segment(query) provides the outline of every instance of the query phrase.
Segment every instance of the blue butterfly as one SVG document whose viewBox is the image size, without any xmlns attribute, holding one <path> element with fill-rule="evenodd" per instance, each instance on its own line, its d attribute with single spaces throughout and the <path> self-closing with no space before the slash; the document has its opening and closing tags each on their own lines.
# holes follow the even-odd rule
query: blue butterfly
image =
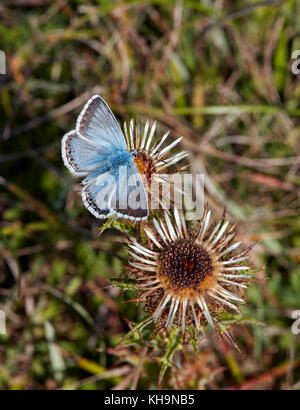
<svg viewBox="0 0 300 410">
<path fill-rule="evenodd" d="M 105 101 L 98 95 L 93 95 L 86 104 L 78 117 L 75 129 L 65 134 L 62 140 L 62 156 L 64 163 L 71 173 L 78 177 L 83 177 L 82 200 L 87 209 L 97 218 L 107 218 L 113 215 L 137 221 L 146 219 L 148 215 L 148 203 L 145 188 L 140 174 L 134 162 L 136 151 L 128 151 L 123 133 L 116 119 Z"/>
</svg>

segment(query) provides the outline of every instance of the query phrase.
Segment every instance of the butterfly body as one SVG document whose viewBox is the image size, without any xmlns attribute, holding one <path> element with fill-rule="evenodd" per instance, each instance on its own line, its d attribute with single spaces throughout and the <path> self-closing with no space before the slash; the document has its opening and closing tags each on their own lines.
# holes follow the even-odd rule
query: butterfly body
<svg viewBox="0 0 300 410">
<path fill-rule="evenodd" d="M 105 164 L 99 167 L 98 167 L 87 175 L 86 177 L 82 182 L 84 185 L 96 178 L 100 175 L 104 173 L 112 171 L 114 168 L 121 167 L 128 167 L 132 164 L 134 160 L 131 154 L 127 151 L 117 151 L 116 153 L 108 154 L 106 158 Z"/>
<path fill-rule="evenodd" d="M 78 117 L 75 130 L 65 134 L 62 140 L 62 156 L 65 164 L 72 174 L 79 177 L 84 177 L 83 181 L 82 198 L 85 205 L 90 212 L 98 218 L 106 218 L 112 215 L 139 221 L 148 217 L 148 203 L 146 194 L 140 174 L 134 162 L 136 153 L 128 151 L 124 137 L 120 127 L 111 111 L 103 99 L 96 95 L 89 100 Z"/>
</svg>

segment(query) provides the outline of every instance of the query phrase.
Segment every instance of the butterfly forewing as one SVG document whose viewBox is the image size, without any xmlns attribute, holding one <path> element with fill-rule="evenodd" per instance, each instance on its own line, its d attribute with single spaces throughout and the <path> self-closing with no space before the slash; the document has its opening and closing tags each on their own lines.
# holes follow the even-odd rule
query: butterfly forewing
<svg viewBox="0 0 300 410">
<path fill-rule="evenodd" d="M 105 150 L 120 149 L 126 150 L 126 145 L 124 136 L 120 127 L 109 107 L 99 95 L 95 95 L 88 101 L 77 119 L 76 128 L 76 132 L 93 143 Z"/>
<path fill-rule="evenodd" d="M 90 143 L 81 137 L 77 135 L 75 129 L 65 134 L 62 140 L 62 155 L 65 165 L 69 169 L 71 173 L 77 176 L 86 176 L 90 172 L 94 170 L 102 164 L 105 160 L 105 154 L 101 152 L 101 150 Z"/>
</svg>

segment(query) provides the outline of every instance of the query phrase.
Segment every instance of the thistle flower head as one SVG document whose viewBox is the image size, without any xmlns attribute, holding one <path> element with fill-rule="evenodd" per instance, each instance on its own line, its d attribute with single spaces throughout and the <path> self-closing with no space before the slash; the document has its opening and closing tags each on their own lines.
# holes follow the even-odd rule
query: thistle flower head
<svg viewBox="0 0 300 410">
<path fill-rule="evenodd" d="M 166 170 L 170 166 L 181 160 L 189 154 L 185 151 L 183 151 L 168 157 L 169 151 L 171 150 L 181 141 L 182 137 L 177 139 L 168 145 L 164 147 L 164 144 L 168 137 L 169 131 L 163 135 L 159 141 L 155 142 L 153 137 L 154 137 L 156 129 L 156 122 L 154 122 L 150 128 L 148 120 L 143 128 L 140 124 L 135 124 L 132 119 L 129 124 L 124 123 L 124 133 L 128 150 L 135 153 L 135 163 L 140 173 L 145 176 L 148 183 L 151 183 L 160 174 Z"/>
<path fill-rule="evenodd" d="M 184 334 L 187 324 L 194 324 L 198 330 L 208 322 L 213 329 L 218 321 L 218 312 L 232 310 L 239 312 L 238 305 L 244 302 L 240 294 L 241 288 L 245 288 L 250 279 L 250 267 L 245 265 L 249 248 L 238 252 L 237 249 L 241 247 L 241 242 L 234 241 L 234 226 L 230 227 L 228 222 L 223 219 L 216 223 L 211 223 L 211 212 L 206 208 L 197 230 L 187 228 L 183 214 L 174 209 L 174 224 L 165 212 L 165 223 L 154 219 L 154 230 L 144 228 L 150 242 L 150 247 L 143 246 L 135 240 L 130 244 L 131 250 L 131 259 L 130 263 L 135 272 L 137 279 L 137 285 L 140 292 L 140 300 L 145 302 L 146 309 L 161 326 L 169 329 L 173 326 L 180 326 Z"/>
</svg>

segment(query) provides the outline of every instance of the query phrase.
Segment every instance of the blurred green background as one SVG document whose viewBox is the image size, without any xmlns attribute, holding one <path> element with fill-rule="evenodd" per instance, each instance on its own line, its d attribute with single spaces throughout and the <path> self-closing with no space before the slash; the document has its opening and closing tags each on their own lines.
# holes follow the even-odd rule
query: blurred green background
<svg viewBox="0 0 300 410">
<path fill-rule="evenodd" d="M 293 50 L 300 49 L 300 5 L 298 0 L 279 1 L 197 0 L 175 1 L 74 1 L 9 0 L 0 2 L 0 49 L 6 52 L 7 74 L 0 77 L 0 308 L 6 313 L 7 334 L 0 336 L 0 389 L 54 389 L 157 388 L 159 372 L 163 365 L 167 370 L 159 386 L 172 389 L 222 389 L 226 388 L 257 389 L 300 389 L 300 336 L 292 333 L 292 312 L 300 308 L 300 225 L 299 220 L 300 164 L 299 115 L 300 77 L 291 72 Z M 239 222 L 239 237 L 247 244 L 259 241 L 253 253 L 253 263 L 265 266 L 247 293 L 247 304 L 243 309 L 243 316 L 233 328 L 241 353 L 213 337 L 200 341 L 196 358 L 190 346 L 176 345 L 176 350 L 159 336 L 145 349 L 144 336 L 138 332 L 119 344 L 132 326 L 143 318 L 143 311 L 133 303 L 122 303 L 134 297 L 134 293 L 109 286 L 111 278 L 120 278 L 127 263 L 127 249 L 121 244 L 125 237 L 116 229 L 108 229 L 99 237 L 100 223 L 82 206 L 76 183 L 62 164 L 60 142 L 63 134 L 73 128 L 78 114 L 84 103 L 93 93 L 100 93 L 107 101 L 119 119 L 158 120 L 160 133 L 171 128 L 171 138 L 185 135 L 180 147 L 191 152 L 189 159 L 191 170 L 205 174 L 206 198 L 217 215 L 226 205 L 230 218 Z"/>
</svg>

